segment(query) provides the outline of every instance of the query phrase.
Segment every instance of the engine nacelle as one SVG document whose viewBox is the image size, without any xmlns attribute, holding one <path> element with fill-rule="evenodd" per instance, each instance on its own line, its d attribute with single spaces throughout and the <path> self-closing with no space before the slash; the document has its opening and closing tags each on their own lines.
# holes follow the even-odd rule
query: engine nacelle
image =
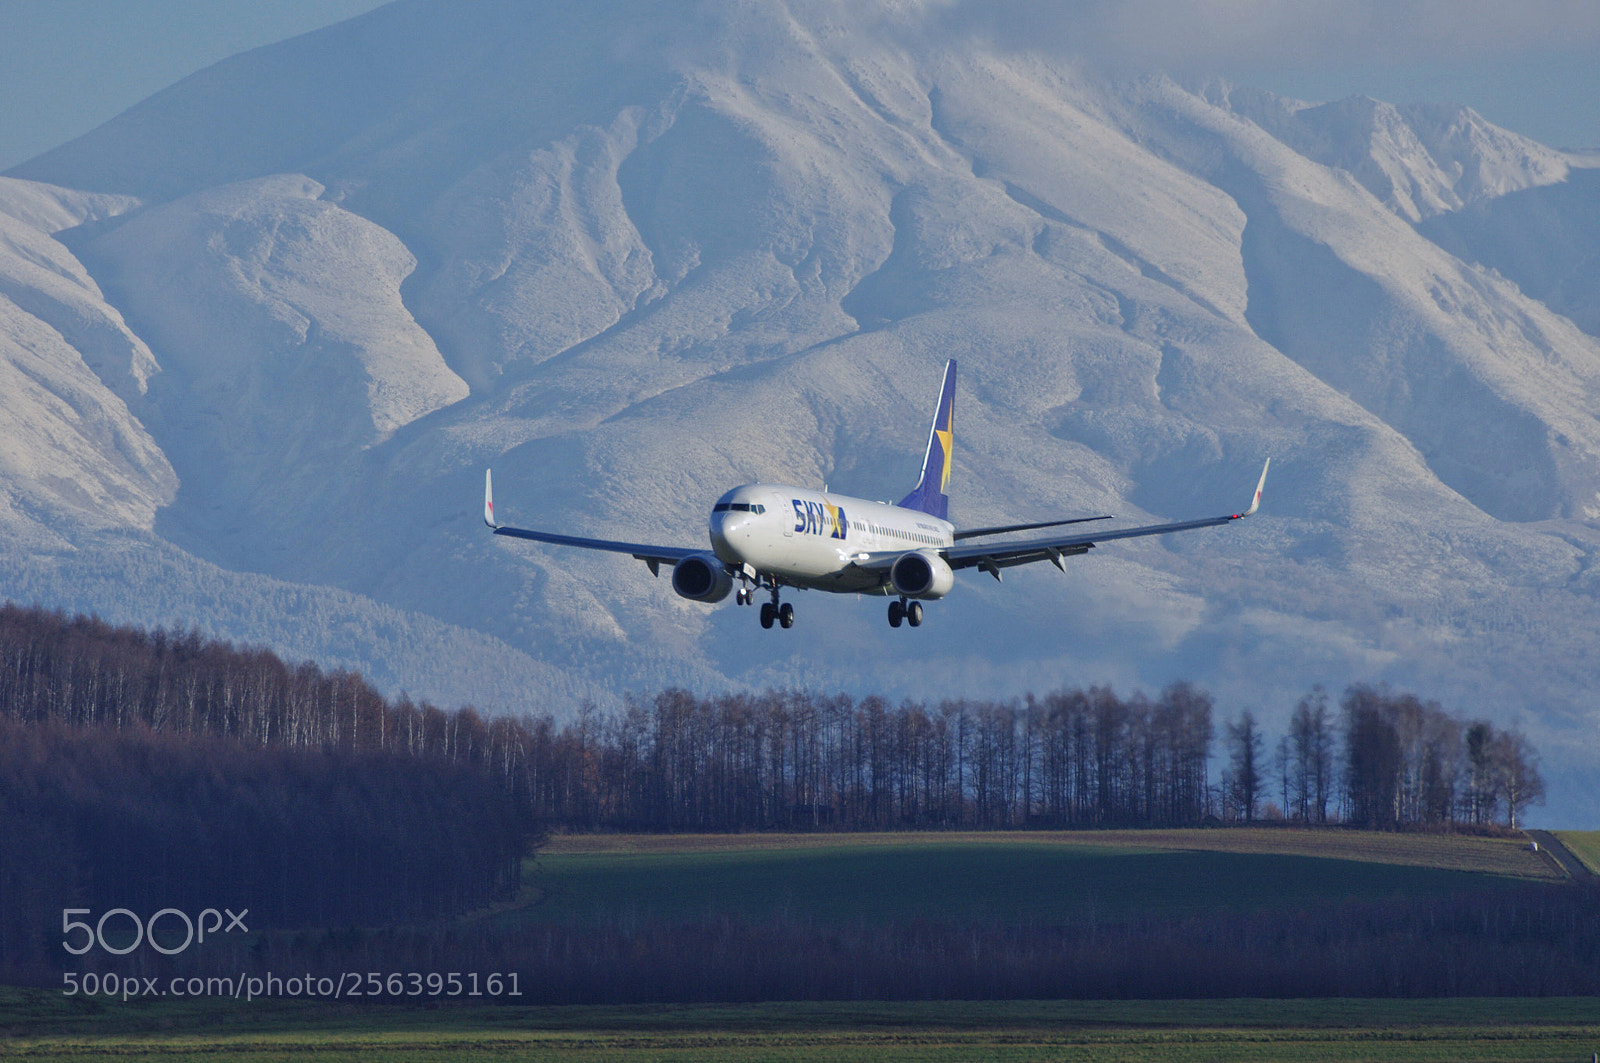
<svg viewBox="0 0 1600 1063">
<path fill-rule="evenodd" d="M 907 598 L 934 599 L 941 598 L 953 588 L 954 574 L 948 564 L 939 556 L 930 552 L 913 551 L 902 555 L 894 562 L 890 570 L 890 582 L 895 592 Z"/>
<path fill-rule="evenodd" d="M 726 570 L 724 563 L 712 553 L 702 553 L 684 557 L 674 565 L 671 581 L 674 591 L 683 597 L 702 602 L 711 603 L 719 602 L 729 594 L 733 586 L 733 580 Z"/>
</svg>

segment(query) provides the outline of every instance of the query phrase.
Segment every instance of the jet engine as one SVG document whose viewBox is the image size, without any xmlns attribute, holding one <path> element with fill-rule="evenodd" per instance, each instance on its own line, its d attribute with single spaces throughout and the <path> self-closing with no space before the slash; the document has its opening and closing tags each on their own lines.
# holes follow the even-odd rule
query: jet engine
<svg viewBox="0 0 1600 1063">
<path fill-rule="evenodd" d="M 890 582 L 895 592 L 907 598 L 936 599 L 942 597 L 952 589 L 954 580 L 953 572 L 947 563 L 939 556 L 930 552 L 912 551 L 900 556 L 890 568 Z"/>
<path fill-rule="evenodd" d="M 674 590 L 681 596 L 697 601 L 711 603 L 719 602 L 729 594 L 733 586 L 733 581 L 721 560 L 709 552 L 684 557 L 674 565 L 671 581 Z"/>
</svg>

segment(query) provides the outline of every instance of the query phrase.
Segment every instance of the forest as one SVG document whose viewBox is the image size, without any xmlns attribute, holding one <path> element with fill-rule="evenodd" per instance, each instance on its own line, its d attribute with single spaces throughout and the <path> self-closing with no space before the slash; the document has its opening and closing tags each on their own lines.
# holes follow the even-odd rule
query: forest
<svg viewBox="0 0 1600 1063">
<path fill-rule="evenodd" d="M 1007 700 L 901 701 L 791 691 L 707 696 L 671 689 L 606 713 L 587 706 L 559 725 L 549 709 L 486 719 L 470 707 L 451 710 L 384 697 L 358 675 L 286 663 L 272 653 L 183 634 L 114 627 L 94 618 L 0 605 L 0 719 L 225 739 L 254 747 L 393 755 L 450 762 L 489 778 L 543 829 L 642 831 L 1175 826 L 1268 819 L 1389 829 L 1516 826 L 1522 811 L 1543 799 L 1537 753 L 1521 732 L 1462 717 L 1412 695 L 1353 685 L 1333 707 L 1326 692 L 1312 691 L 1292 710 L 1288 732 L 1272 746 L 1248 710 L 1218 727 L 1212 697 L 1186 683 L 1174 683 L 1153 698 L 1097 686 Z"/>
</svg>

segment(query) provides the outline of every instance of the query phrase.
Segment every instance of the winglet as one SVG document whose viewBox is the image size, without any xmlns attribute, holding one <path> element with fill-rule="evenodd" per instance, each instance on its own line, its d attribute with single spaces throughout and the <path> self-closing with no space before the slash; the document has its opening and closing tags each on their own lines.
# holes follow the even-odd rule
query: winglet
<svg viewBox="0 0 1600 1063">
<path fill-rule="evenodd" d="M 498 528 L 494 515 L 492 495 L 492 471 L 486 468 L 484 504 L 483 517 L 486 525 L 492 529 Z"/>
<path fill-rule="evenodd" d="M 1252 502 L 1248 509 L 1238 515 L 1242 517 L 1250 516 L 1255 513 L 1259 507 L 1270 462 L 1270 457 L 1265 463 L 1253 497 Z"/>
</svg>

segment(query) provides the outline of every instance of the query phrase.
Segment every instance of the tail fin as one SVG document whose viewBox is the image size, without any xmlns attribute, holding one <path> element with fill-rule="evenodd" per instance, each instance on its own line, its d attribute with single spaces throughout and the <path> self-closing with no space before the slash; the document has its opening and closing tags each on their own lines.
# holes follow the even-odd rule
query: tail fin
<svg viewBox="0 0 1600 1063">
<path fill-rule="evenodd" d="M 940 519 L 948 519 L 948 497 L 945 492 L 951 472 L 953 457 L 953 408 L 957 362 L 952 359 L 947 362 L 937 409 L 930 432 L 920 481 L 914 490 L 898 503 L 902 507 L 922 511 Z"/>
</svg>

